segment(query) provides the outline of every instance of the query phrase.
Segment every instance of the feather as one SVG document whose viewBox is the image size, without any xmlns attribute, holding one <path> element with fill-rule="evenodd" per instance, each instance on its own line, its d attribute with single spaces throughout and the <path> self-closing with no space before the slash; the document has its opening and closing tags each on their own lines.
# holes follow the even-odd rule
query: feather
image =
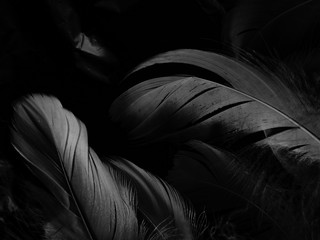
<svg viewBox="0 0 320 240">
<path fill-rule="evenodd" d="M 125 174 L 136 188 L 138 197 L 138 209 L 142 214 L 147 222 L 157 229 L 159 229 L 159 235 L 163 235 L 163 239 L 187 239 L 193 239 L 191 224 L 194 214 L 190 208 L 176 190 L 162 180 L 156 177 L 128 161 L 123 159 L 112 160 L 111 163 L 113 165 Z"/>
<path fill-rule="evenodd" d="M 320 20 L 318 13 L 320 9 L 320 5 L 318 1 L 300 0 L 274 0 L 270 1 L 260 0 L 241 0 L 236 3 L 234 8 L 226 14 L 224 23 L 222 36 L 223 40 L 233 45 L 235 53 L 239 53 L 239 49 L 244 49 L 250 51 L 256 51 L 265 55 L 278 56 L 283 58 L 294 52 L 303 50 L 305 48 L 312 48 L 318 45 L 319 37 L 318 33 Z"/>
<path fill-rule="evenodd" d="M 56 228 L 61 229 L 67 239 L 137 239 L 136 220 L 133 207 L 123 201 L 124 189 L 119 187 L 110 169 L 105 167 L 93 150 L 88 145 L 86 127 L 71 113 L 63 108 L 61 104 L 56 98 L 38 95 L 33 95 L 16 104 L 14 118 L 14 128 L 12 132 L 12 142 L 16 150 L 23 156 L 31 170 L 44 184 L 54 197 L 56 201 L 54 206 L 47 206 L 52 216 L 51 221 Z"/>
<path fill-rule="evenodd" d="M 266 159 L 256 158 L 254 162 L 248 165 L 244 162 L 245 156 L 234 155 L 227 151 L 209 145 L 200 141 L 189 141 L 176 155 L 174 161 L 174 166 L 169 172 L 167 179 L 174 187 L 187 196 L 197 205 L 205 205 L 208 212 L 212 212 L 216 217 L 221 215 L 229 221 L 237 226 L 237 232 L 240 234 L 248 233 L 253 239 L 263 239 L 277 236 L 277 239 L 304 239 L 309 234 L 311 223 L 306 220 L 304 215 L 298 209 L 291 200 L 291 196 L 297 196 L 297 189 L 288 189 L 277 185 L 287 177 L 288 173 L 276 171 L 277 178 L 270 179 L 270 174 L 266 174 L 267 167 L 261 170 L 254 169 L 253 165 L 266 162 L 271 163 Z M 292 226 L 297 226 L 297 228 L 292 229 Z"/>
<path fill-rule="evenodd" d="M 305 88 L 306 83 L 287 68 L 284 64 L 277 62 L 268 67 L 262 62 L 257 60 L 257 64 L 252 64 L 248 61 L 245 62 L 234 58 L 211 52 L 191 49 L 182 49 L 161 54 L 143 63 L 134 69 L 127 77 L 126 81 L 130 81 L 135 78 L 135 74 L 139 74 L 139 72 L 144 71 L 151 67 L 158 66 L 160 67 L 167 64 L 176 64 L 176 63 L 194 66 L 202 69 L 196 72 L 189 73 L 189 76 L 194 76 L 201 77 L 200 71 L 211 71 L 216 75 L 206 79 L 232 87 L 240 91 L 266 103 L 289 116 L 315 135 L 320 134 L 318 123 L 319 111 L 318 107 L 320 102 L 318 98 L 314 97 L 316 93 L 312 94 L 315 90 L 313 84 Z M 219 77 L 223 78 L 224 83 Z"/>
<path fill-rule="evenodd" d="M 110 73 L 110 68 L 105 66 L 115 66 L 118 60 L 112 51 L 104 46 L 98 39 L 91 35 L 83 31 L 78 14 L 68 1 L 62 1 L 58 2 L 50 0 L 46 0 L 47 4 L 51 11 L 52 17 L 56 25 L 60 31 L 73 47 L 73 53 L 76 61 L 75 62 L 76 66 L 86 73 L 90 76 L 101 81 L 105 82 L 109 82 L 108 76 Z"/>
<path fill-rule="evenodd" d="M 141 64 L 126 77 L 125 82 L 136 81 L 144 72 L 153 73 L 156 78 L 159 71 L 164 76 L 166 67 L 172 68 L 179 64 L 187 69 L 196 66 L 198 71 L 182 71 L 180 67 L 172 79 L 172 69 L 168 78 L 162 77 L 156 88 L 147 88 L 148 83 L 156 80 L 144 78 L 140 79 L 141 83 L 135 86 L 135 93 L 129 89 L 112 104 L 110 111 L 110 116 L 127 131 L 127 136 L 133 146 L 147 147 L 155 143 L 168 142 L 177 146 L 191 139 L 198 139 L 235 155 L 239 162 L 236 166 L 236 172 L 246 171 L 250 176 L 252 189 L 246 196 L 268 196 L 269 191 L 274 192 L 269 198 L 263 199 L 262 208 L 275 215 L 282 225 L 287 219 L 297 228 L 298 236 L 309 237 L 313 234 L 317 235 L 318 228 L 316 227 L 319 195 L 319 144 L 318 109 L 319 99 L 314 92 L 310 83 L 306 83 L 282 64 L 271 70 L 257 59 L 255 63 L 236 59 L 215 53 L 188 49 L 182 49 L 161 54 Z M 208 80 L 199 78 L 206 70 L 214 73 Z M 193 172 L 195 180 L 204 178 L 204 171 Z M 192 173 L 179 171 L 177 178 L 181 175 L 185 179 L 192 176 Z M 179 79 L 183 74 L 191 75 L 191 77 Z M 287 209 L 290 213 L 284 213 L 281 218 L 282 209 Z M 115 112 L 121 106 L 123 111 L 119 114 Z M 188 165 L 189 169 L 196 170 L 194 165 Z M 215 190 L 210 194 L 220 194 Z M 206 194 L 203 189 L 199 194 Z M 226 165 L 221 167 L 227 169 Z"/>
<path fill-rule="evenodd" d="M 175 76 L 171 76 L 173 77 L 161 77 L 153 79 L 147 82 L 143 82 L 132 87 L 130 91 L 125 91 L 122 95 L 118 96 L 117 100 L 118 104 L 116 103 L 112 106 L 116 106 L 117 107 L 112 107 L 112 111 L 111 109 L 112 114 L 117 118 L 113 120 L 117 120 L 122 117 L 123 111 L 123 110 L 116 105 L 123 105 L 125 106 L 131 103 L 131 99 L 134 97 L 135 98 L 139 98 L 139 97 L 144 95 L 146 91 L 149 91 L 156 88 L 161 86 L 166 83 L 169 83 L 176 80 L 182 79 L 184 77 Z M 125 101 L 129 100 L 129 102 Z"/>
<path fill-rule="evenodd" d="M 132 99 L 130 104 L 126 106 L 122 105 L 125 114 L 119 121 L 125 128 L 129 128 L 128 136 L 134 144 L 147 144 L 165 139 L 175 142 L 180 143 L 189 139 L 196 139 L 209 140 L 215 143 L 224 144 L 230 149 L 235 147 L 239 150 L 251 145 L 260 146 L 267 145 L 271 147 L 281 163 L 288 171 L 300 178 L 304 178 L 303 173 L 299 173 L 297 166 L 301 163 L 318 169 L 319 159 L 319 138 L 289 116 L 282 113 L 270 105 L 234 89 L 207 80 L 190 77 L 170 83 L 147 92 L 138 99 Z M 283 159 L 276 149 L 287 148 L 298 154 L 304 154 L 306 160 L 299 162 L 289 162 Z"/>
</svg>

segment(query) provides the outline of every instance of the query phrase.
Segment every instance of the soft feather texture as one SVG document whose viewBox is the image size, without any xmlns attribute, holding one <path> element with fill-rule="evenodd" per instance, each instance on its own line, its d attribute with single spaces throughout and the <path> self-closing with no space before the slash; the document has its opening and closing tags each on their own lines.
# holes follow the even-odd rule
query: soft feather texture
<svg viewBox="0 0 320 240">
<path fill-rule="evenodd" d="M 209 229 L 203 213 L 198 219 L 189 204 L 180 196 L 178 192 L 165 182 L 128 161 L 118 157 L 114 157 L 102 163 L 97 155 L 88 145 L 86 127 L 73 114 L 63 108 L 57 98 L 33 94 L 15 105 L 15 111 L 12 134 L 12 142 L 15 148 L 26 161 L 28 167 L 49 192 L 44 192 L 39 188 L 29 185 L 30 195 L 37 195 L 44 214 L 44 233 L 47 239 L 55 240 L 64 239 L 147 239 L 151 240 L 178 239 L 200 239 L 205 231 Z M 138 222 L 139 213 L 141 216 Z"/>
<path fill-rule="evenodd" d="M 128 130 L 128 137 L 136 144 L 147 144 L 165 139 L 179 143 L 192 138 L 215 142 L 223 144 L 230 149 L 236 148 L 240 150 L 250 145 L 259 146 L 268 145 L 274 150 L 274 154 L 285 168 L 298 178 L 304 178 L 303 174 L 296 169 L 300 163 L 318 168 L 319 154 L 319 139 L 301 124 L 295 121 L 288 115 L 283 114 L 268 104 L 258 100 L 242 92 L 207 80 L 189 77 L 181 80 L 177 80 L 152 90 L 146 91 L 144 95 L 140 95 L 137 99 L 133 97 L 126 101 L 128 105 L 116 101 L 111 109 L 111 115 Z M 305 157 L 298 162 L 289 162 L 282 158 L 277 149 L 285 147 L 298 154 L 304 154 Z M 119 115 L 113 115 L 113 109 L 117 109 L 121 105 L 125 110 Z"/>
<path fill-rule="evenodd" d="M 319 124 L 319 99 L 315 82 L 307 82 L 283 64 L 265 65 L 269 63 L 259 59 L 252 60 L 238 59 L 215 53 L 190 49 L 181 49 L 158 55 L 141 64 L 128 75 L 124 81 L 128 83 L 140 79 L 141 83 L 130 89 L 113 102 L 110 111 L 110 117 L 124 129 L 132 146 L 144 147 L 163 142 L 170 143 L 176 147 L 192 139 L 197 139 L 235 155 L 239 164 L 233 165 L 236 175 L 243 171 L 249 174 L 250 184 L 240 183 L 252 189 L 246 193 L 247 199 L 259 199 L 257 204 L 268 214 L 275 218 L 281 227 L 298 239 L 308 239 L 318 234 L 319 230 L 317 225 L 319 217 L 319 160 L 320 133 Z M 194 174 L 196 179 L 205 176 L 205 168 Z M 172 69 L 177 66 L 186 66 L 186 72 L 180 67 L 174 76 Z M 214 73 L 206 79 L 198 78 L 208 71 Z M 218 189 L 210 189 L 208 195 L 219 194 Z M 180 162 L 188 160 L 189 156 L 182 156 Z M 166 67 L 170 69 L 168 77 L 163 77 L 166 73 Z M 189 187 L 179 185 L 182 192 Z M 296 228 L 291 233 L 290 224 Z M 188 172 L 181 175 L 188 179 Z M 186 163 L 192 172 L 192 164 Z M 200 190 L 200 194 L 205 194 L 205 190 Z M 178 179 L 181 172 L 176 171 Z M 156 74 L 161 71 L 162 77 Z M 198 67 L 192 70 L 191 66 Z"/>
<path fill-rule="evenodd" d="M 268 104 L 287 115 L 308 131 L 315 136 L 320 134 L 318 123 L 319 111 L 319 99 L 316 94 L 317 88 L 316 82 L 307 83 L 297 75 L 292 72 L 283 64 L 275 63 L 269 68 L 260 61 L 253 65 L 248 61 L 239 60 L 234 58 L 211 52 L 191 49 L 182 49 L 180 50 L 172 51 L 158 55 L 151 59 L 140 65 L 128 75 L 127 81 L 134 79 L 135 74 L 154 66 L 161 66 L 167 64 L 173 64 L 177 63 L 190 65 L 199 67 L 201 69 L 212 72 L 226 81 L 223 84 L 234 88 L 263 102 Z M 220 79 L 212 77 L 206 79 L 216 82 L 221 83 Z M 195 72 L 190 76 L 198 76 L 199 72 Z"/>
<path fill-rule="evenodd" d="M 88 145 L 86 128 L 73 114 L 64 109 L 56 98 L 38 95 L 34 95 L 15 105 L 14 128 L 12 132 L 13 144 L 15 148 L 26 160 L 31 170 L 47 187 L 57 201 L 55 206 L 50 206 L 55 209 L 47 208 L 53 212 L 51 221 L 56 228 L 63 232 L 68 239 L 137 239 L 137 220 L 135 216 L 133 206 L 123 200 L 123 187 L 120 191 L 112 170 L 104 166 L 98 157 Z M 131 195 L 127 191 L 126 196 Z"/>
<path fill-rule="evenodd" d="M 112 160 L 111 163 L 113 165 L 125 174 L 131 181 L 137 190 L 138 200 L 138 209 L 145 218 L 147 222 L 158 229 L 159 229 L 159 236 L 163 235 L 163 239 L 193 239 L 193 235 L 191 225 L 194 217 L 194 213 L 191 209 L 178 193 L 178 192 L 165 182 L 126 160 L 122 159 Z M 166 234 L 165 229 L 168 229 Z"/>
<path fill-rule="evenodd" d="M 177 154 L 174 160 L 174 167 L 169 171 L 168 180 L 174 187 L 188 196 L 192 201 L 198 205 L 205 205 L 208 210 L 218 216 L 222 214 L 227 220 L 235 224 L 239 232 L 244 231 L 255 239 L 293 239 L 309 239 L 312 234 L 318 231 L 317 227 L 312 226 L 316 218 L 313 213 L 308 212 L 304 210 L 315 210 L 316 198 L 313 203 L 308 203 L 304 202 L 309 196 L 301 189 L 285 186 L 280 183 L 290 179 L 290 174 L 274 168 L 274 178 L 267 170 L 272 166 L 265 166 L 268 164 L 272 165 L 266 154 L 264 159 L 257 157 L 254 162 L 247 162 L 245 158 L 249 155 L 235 155 L 225 150 L 223 150 L 199 141 L 190 141 Z M 259 164 L 265 164 L 263 169 L 257 169 Z M 292 226 L 299 226 L 299 228 L 292 229 Z M 291 184 L 296 184 L 291 178 Z"/>
<path fill-rule="evenodd" d="M 291 72 L 290 69 L 286 69 L 285 65 L 279 62 L 275 62 L 269 67 L 261 61 L 252 57 L 252 61 L 248 58 L 238 59 L 221 54 L 208 51 L 204 51 L 193 49 L 180 49 L 160 54 L 137 66 L 127 77 L 126 81 L 132 81 L 139 72 L 145 71 L 152 67 L 160 67 L 169 64 L 183 64 L 187 66 L 196 66 L 200 71 L 188 73 L 189 76 L 194 76 L 201 77 L 201 71 L 209 71 L 213 73 L 213 77 L 206 79 L 224 84 L 232 87 L 267 103 L 300 121 L 304 121 L 311 129 L 313 124 L 317 124 L 315 120 L 317 116 L 313 119 L 306 119 L 304 114 L 309 114 L 311 118 L 318 113 L 308 98 L 308 94 L 311 88 L 306 89 L 308 92 L 303 92 L 301 88 L 303 80 Z M 224 82 L 217 78 L 218 76 L 223 78 Z M 298 107 L 299 111 L 295 111 Z M 251 63 L 256 60 L 256 63 Z M 318 105 L 319 99 L 316 103 Z M 183 72 L 178 73 L 183 74 Z"/>
</svg>

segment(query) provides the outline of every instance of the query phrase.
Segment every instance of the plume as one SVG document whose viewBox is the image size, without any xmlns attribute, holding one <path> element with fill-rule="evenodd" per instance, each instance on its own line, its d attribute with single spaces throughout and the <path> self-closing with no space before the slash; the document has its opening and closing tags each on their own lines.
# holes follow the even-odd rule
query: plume
<svg viewBox="0 0 320 240">
<path fill-rule="evenodd" d="M 88 147 L 86 127 L 73 114 L 63 108 L 61 104 L 56 98 L 37 95 L 33 95 L 16 104 L 13 124 L 14 128 L 12 132 L 12 142 L 15 148 L 25 159 L 30 169 L 45 185 L 56 201 L 46 209 L 51 215 L 50 223 L 64 235 L 66 239 L 137 239 L 137 220 L 135 216 L 133 206 L 124 201 L 124 195 L 129 196 L 130 192 L 123 193 L 125 189 L 119 187 L 110 168 L 105 167 L 93 150 Z"/>
<path fill-rule="evenodd" d="M 126 128 L 130 128 L 127 135 L 137 144 L 145 144 L 165 138 L 169 138 L 173 141 L 183 142 L 191 138 L 211 140 L 217 139 L 221 144 L 229 141 L 229 145 L 238 145 L 241 150 L 241 143 L 261 145 L 266 144 L 275 149 L 279 147 L 286 147 L 297 153 L 303 153 L 311 162 L 317 164 L 319 153 L 319 139 L 302 125 L 270 105 L 235 89 L 217 83 L 202 79 L 190 77 L 167 84 L 147 92 L 137 99 L 132 98 L 130 104 L 125 107 L 119 121 Z M 121 102 L 115 102 L 111 111 L 119 106 Z M 131 119 L 126 126 L 126 119 Z M 282 163 L 287 167 L 291 169 L 286 163 Z"/>
<path fill-rule="evenodd" d="M 252 64 L 248 61 L 245 62 L 234 58 L 212 52 L 189 49 L 180 49 L 182 50 L 171 51 L 157 56 L 141 64 L 128 75 L 126 81 L 131 81 L 142 72 L 151 69 L 155 72 L 161 70 L 163 66 L 178 64 L 183 64 L 187 70 L 189 66 L 194 66 L 198 68 L 198 71 L 188 72 L 187 75 L 191 76 L 204 77 L 203 72 L 208 71 L 213 73 L 213 75 L 205 75 L 205 78 L 211 81 L 219 83 L 236 89 L 268 104 L 287 115 L 310 131 L 316 135 L 319 131 L 318 122 L 318 111 L 319 99 L 315 92 L 318 88 L 315 82 L 307 83 L 292 72 L 284 64 L 276 62 L 270 68 L 258 60 L 257 64 Z M 183 74 L 183 72 L 179 72 L 175 74 Z M 146 80 L 142 78 L 141 81 Z"/>
</svg>

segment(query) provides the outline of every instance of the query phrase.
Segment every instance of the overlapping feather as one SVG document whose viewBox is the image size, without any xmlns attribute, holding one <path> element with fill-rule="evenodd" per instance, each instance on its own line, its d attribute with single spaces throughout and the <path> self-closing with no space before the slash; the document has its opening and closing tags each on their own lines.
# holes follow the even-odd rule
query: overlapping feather
<svg viewBox="0 0 320 240">
<path fill-rule="evenodd" d="M 73 114 L 63 108 L 61 104 L 56 98 L 38 95 L 33 95 L 16 104 L 12 136 L 12 141 L 15 148 L 26 161 L 28 166 L 34 175 L 43 183 L 45 188 L 49 191 L 49 195 L 42 199 L 47 223 L 44 228 L 48 239 L 175 239 L 194 239 L 194 235 L 205 229 L 207 225 L 194 226 L 195 214 L 183 199 L 174 189 L 164 182 L 130 162 L 120 158 L 114 158 L 102 163 L 97 155 L 88 145 L 86 128 Z M 138 224 L 136 206 L 142 217 Z"/>
<path fill-rule="evenodd" d="M 263 65 L 259 67 L 253 64 L 219 54 L 191 49 L 184 49 L 161 54 L 138 66 L 125 80 L 127 82 L 141 80 L 134 88 L 129 89 L 114 102 L 110 110 L 111 117 L 125 130 L 132 145 L 141 147 L 160 142 L 169 142 L 177 146 L 191 139 L 197 139 L 235 155 L 240 164 L 231 170 L 226 167 L 219 171 L 247 172 L 252 182 L 252 187 L 247 196 L 267 196 L 269 190 L 276 192 L 280 190 L 281 194 L 270 194 L 272 206 L 262 205 L 281 223 L 286 222 L 286 218 L 299 220 L 295 222 L 297 236 L 308 239 L 310 230 L 314 235 L 319 229 L 314 224 L 317 220 L 320 164 L 320 137 L 318 105 L 319 99 L 313 94 L 308 95 L 304 83 L 284 66 L 277 66 L 273 72 Z M 154 77 L 158 77 L 157 73 L 161 71 L 164 76 L 167 66 L 171 75 L 176 64 L 180 64 L 176 75 L 152 79 L 150 73 L 154 71 Z M 285 209 L 287 206 L 291 214 L 296 215 L 291 218 L 274 209 Z M 214 73 L 206 79 L 197 77 L 208 71 Z M 197 173 L 200 179 L 205 176 L 206 168 Z M 218 189 L 212 189 L 209 194 L 219 194 Z M 182 156 L 181 162 L 188 160 L 188 156 Z M 193 66 L 197 67 L 196 71 L 189 71 Z M 177 179 L 181 171 L 176 169 Z M 184 179 L 188 179 L 188 173 L 184 173 Z M 185 66 L 186 72 L 180 66 Z M 141 78 L 146 73 L 147 78 Z M 191 77 L 182 77 L 187 74 Z M 123 110 L 119 111 L 120 105 Z"/>
</svg>

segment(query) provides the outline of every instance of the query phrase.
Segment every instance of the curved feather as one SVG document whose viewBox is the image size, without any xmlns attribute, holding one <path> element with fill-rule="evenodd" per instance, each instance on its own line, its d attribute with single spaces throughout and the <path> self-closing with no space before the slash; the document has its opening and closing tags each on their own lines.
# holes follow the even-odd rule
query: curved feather
<svg viewBox="0 0 320 240">
<path fill-rule="evenodd" d="M 127 131 L 127 135 L 133 145 L 148 145 L 164 141 L 178 145 L 191 139 L 199 139 L 229 151 L 239 157 L 241 164 L 257 176 L 257 182 L 252 186 L 260 186 L 259 180 L 264 179 L 270 185 L 271 189 L 276 191 L 282 189 L 287 195 L 290 206 L 295 206 L 297 211 L 308 227 L 313 226 L 313 234 L 317 234 L 317 222 L 319 178 L 319 131 L 318 122 L 319 116 L 318 109 L 319 99 L 312 90 L 312 84 L 305 86 L 303 82 L 283 65 L 275 66 L 274 72 L 263 65 L 260 67 L 229 57 L 214 53 L 189 49 L 183 49 L 161 54 L 140 65 L 129 74 L 125 80 L 129 82 L 140 78 L 141 83 L 135 86 L 135 92 L 140 86 L 144 86 L 139 93 L 130 95 L 131 89 L 127 90 L 125 100 L 118 98 L 113 104 L 110 110 L 111 117 Z M 156 88 L 147 90 L 148 81 L 154 81 L 143 77 L 145 72 L 149 74 L 153 72 L 156 78 L 158 72 L 165 76 L 166 66 L 170 71 L 180 63 L 176 76 L 183 74 L 200 76 L 209 71 L 215 74 L 207 80 L 193 77 L 183 79 L 163 78 Z M 285 207 L 287 203 L 271 201 L 271 207 L 279 206 Z M 197 67 L 196 71 L 183 71 L 182 66 L 186 68 Z M 115 114 L 115 110 L 121 106 L 123 110 L 120 114 Z M 296 224 L 299 230 L 304 228 Z M 203 176 L 198 174 L 199 179 Z M 296 202 L 291 205 L 290 201 Z"/>
<path fill-rule="evenodd" d="M 33 172 L 46 186 L 55 198 L 57 202 L 55 206 L 48 206 L 48 208 L 56 207 L 56 212 L 52 212 L 54 222 L 59 224 L 70 239 L 137 239 L 137 221 L 132 206 L 125 202 L 118 185 L 110 169 L 106 168 L 92 149 L 88 145 L 86 126 L 71 113 L 63 108 L 61 104 L 56 98 L 37 95 L 32 95 L 15 105 L 14 128 L 12 132 L 12 141 L 15 148 L 25 159 Z"/>
<path fill-rule="evenodd" d="M 285 168 L 295 176 L 304 179 L 306 173 L 296 166 L 301 164 L 312 167 L 315 171 L 319 171 L 319 142 L 319 138 L 289 116 L 282 113 L 272 106 L 242 92 L 217 83 L 202 79 L 191 77 L 169 83 L 150 91 L 146 91 L 144 95 L 126 100 L 132 104 L 124 105 L 116 101 L 111 109 L 111 115 L 113 114 L 112 110 L 122 107 L 123 111 L 118 121 L 127 131 L 132 144 L 144 145 L 163 140 L 181 143 L 190 139 L 198 139 L 212 142 L 223 146 L 234 151 L 239 151 L 251 146 L 270 146 L 274 154 Z M 286 148 L 297 154 L 304 155 L 298 162 L 285 160 L 278 149 Z"/>
<path fill-rule="evenodd" d="M 164 235 L 162 239 L 193 239 L 192 224 L 194 214 L 191 209 L 176 190 L 162 180 L 156 177 L 128 161 L 123 159 L 112 160 L 111 163 L 113 165 L 125 174 L 129 178 L 136 189 L 138 198 L 138 209 L 150 224 L 157 229 L 159 229 L 159 235 L 163 234 L 163 229 L 168 228 L 168 232 L 169 236 Z"/>
<path fill-rule="evenodd" d="M 295 75 L 281 63 L 275 63 L 271 70 L 261 62 L 258 62 L 259 65 L 254 66 L 246 62 L 224 55 L 211 52 L 192 49 L 181 49 L 160 54 L 136 67 L 127 77 L 126 81 L 130 81 L 135 75 L 152 67 L 160 67 L 169 64 L 183 64 L 187 66 L 195 66 L 199 68 L 199 71 L 187 74 L 190 76 L 204 77 L 199 76 L 201 71 L 209 71 L 215 74 L 217 78 L 211 77 L 206 79 L 232 87 L 240 91 L 264 102 L 268 104 L 289 116 L 312 133 L 318 136 L 320 133 L 318 120 L 319 116 L 318 107 L 320 102 L 315 92 L 315 86 L 310 86 L 297 76 Z M 218 76 L 225 80 L 225 82 L 221 82 Z"/>
</svg>

